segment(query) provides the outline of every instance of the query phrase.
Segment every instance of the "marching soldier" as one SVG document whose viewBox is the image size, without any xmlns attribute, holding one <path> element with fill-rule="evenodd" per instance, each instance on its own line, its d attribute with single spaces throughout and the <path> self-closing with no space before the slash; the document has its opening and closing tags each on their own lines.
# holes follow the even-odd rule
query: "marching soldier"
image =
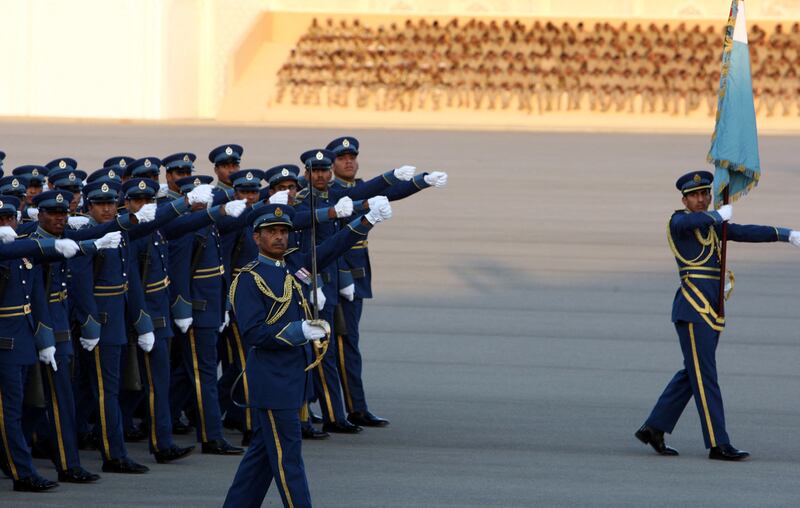
<svg viewBox="0 0 800 508">
<path fill-rule="evenodd" d="M 323 320 L 310 320 L 311 312 L 301 287 L 310 279 L 307 275 L 312 255 L 289 248 L 288 239 L 294 214 L 291 208 L 283 205 L 272 204 L 261 207 L 253 216 L 253 238 L 259 248 L 258 258 L 244 267 L 231 286 L 231 302 L 245 342 L 248 348 L 247 367 L 251 381 L 251 406 L 256 419 L 252 443 L 242 461 L 227 495 L 224 507 L 255 507 L 260 506 L 274 478 L 285 507 L 311 507 L 311 501 L 301 451 L 300 409 L 305 403 L 312 383 L 307 368 L 315 359 L 310 341 L 318 341 L 330 334 L 330 325 Z M 391 217 L 391 207 L 385 201 L 378 209 L 370 211 L 365 218 L 359 218 L 317 249 L 318 266 L 323 267 L 333 261 L 376 223 Z"/>
<path fill-rule="evenodd" d="M 368 242 L 366 236 L 358 242 L 343 256 L 339 273 L 339 302 L 346 326 L 344 330 L 335 329 L 335 339 L 337 343 L 339 373 L 349 422 L 359 426 L 384 426 L 389 424 L 388 420 L 376 416 L 368 410 L 362 379 L 362 362 L 359 344 L 359 324 L 363 308 L 363 299 L 372 298 L 371 277 L 371 265 L 369 261 Z M 338 189 L 350 189 L 357 188 L 364 184 L 363 180 L 357 178 L 358 167 L 359 141 L 353 137 L 341 137 L 331 141 L 326 148 L 335 156 L 333 170 L 335 178 L 331 188 Z M 447 174 L 442 172 L 416 174 L 411 181 L 398 183 L 381 192 L 391 201 L 404 198 L 431 186 L 438 188 L 444 187 L 447 182 Z"/>
<path fill-rule="evenodd" d="M 339 197 L 349 196 L 352 200 L 369 198 L 402 181 L 409 181 L 413 176 L 415 168 L 406 166 L 384 173 L 356 188 L 340 189 L 330 187 L 333 160 L 336 156 L 328 150 L 318 149 L 304 152 L 300 157 L 306 168 L 306 177 L 310 185 L 296 195 L 299 202 L 297 211 L 310 210 L 308 192 L 315 192 L 318 206 L 332 206 Z M 328 352 L 315 371 L 315 390 L 320 402 L 325 420 L 323 430 L 327 432 L 342 433 L 359 433 L 362 428 L 348 422 L 345 417 L 342 396 L 339 385 L 339 375 L 336 359 L 338 355 L 336 341 L 331 341 Z M 320 272 L 325 303 L 320 315 L 326 321 L 332 324 L 339 291 L 338 263 L 333 263 Z M 322 243 L 337 231 L 337 223 L 322 223 L 318 225 L 316 243 Z M 303 231 L 301 247 L 303 251 L 308 251 L 312 243 L 310 228 Z"/>
<path fill-rule="evenodd" d="M 245 210 L 244 200 L 236 200 L 206 211 L 212 223 L 191 234 L 193 241 L 188 266 L 185 258 L 170 260 L 171 264 L 177 263 L 176 270 L 188 270 L 190 281 L 190 294 L 181 297 L 192 304 L 192 321 L 187 334 L 176 336 L 182 356 L 181 373 L 172 379 L 173 393 L 180 392 L 181 381 L 188 377 L 198 421 L 197 438 L 203 454 L 241 454 L 243 449 L 230 445 L 223 437 L 217 385 L 217 349 L 218 335 L 226 313 L 227 299 L 225 293 L 224 270 L 219 232 L 216 225 L 226 215 L 237 217 Z M 176 181 L 182 192 L 188 193 L 197 186 L 211 183 L 213 179 L 207 176 L 189 176 Z M 172 412 L 175 421 L 186 401 L 181 397 L 171 397 Z M 227 194 L 225 187 L 220 187 L 215 200 L 223 193 Z M 222 177 L 229 178 L 226 172 Z"/>
<path fill-rule="evenodd" d="M 681 193 L 685 209 L 675 211 L 668 224 L 667 238 L 678 265 L 680 284 L 673 303 L 672 319 L 679 337 L 685 367 L 676 373 L 663 392 L 645 423 L 634 435 L 661 455 L 678 455 L 677 451 L 664 443 L 664 433 L 671 433 L 689 400 L 694 397 L 699 414 L 705 443 L 710 459 L 734 461 L 747 458 L 749 453 L 732 447 L 726 430 L 721 394 L 717 379 L 715 354 L 720 335 L 725 325 L 725 318 L 718 315 L 720 278 L 727 275 L 720 273 L 719 232 L 723 222 L 732 219 L 732 205 L 725 205 L 716 211 L 706 211 L 711 202 L 712 173 L 704 171 L 685 174 L 677 180 L 676 186 Z M 800 232 L 768 226 L 728 224 L 728 239 L 733 241 L 754 242 L 789 242 L 800 247 Z"/>
<path fill-rule="evenodd" d="M 17 211 L 21 201 L 13 197 L 1 196 L 0 201 L 0 287 L 0 327 L 5 337 L 0 337 L 0 432 L 1 439 L 0 444 L 2 470 L 12 478 L 14 491 L 40 492 L 57 487 L 57 483 L 40 476 L 33 465 L 30 449 L 25 439 L 22 426 L 23 394 L 28 368 L 39 368 L 38 363 L 43 362 L 47 369 L 57 370 L 55 341 L 49 316 L 41 269 L 30 261 L 42 257 L 73 257 L 80 249 L 73 240 L 36 239 L 14 242 Z"/>
<path fill-rule="evenodd" d="M 25 165 L 17 167 L 13 170 L 12 174 L 16 176 L 21 176 L 27 178 L 27 188 L 24 205 L 30 206 L 34 197 L 43 191 L 44 183 L 48 173 L 48 171 L 46 167 L 34 165 Z"/>
</svg>

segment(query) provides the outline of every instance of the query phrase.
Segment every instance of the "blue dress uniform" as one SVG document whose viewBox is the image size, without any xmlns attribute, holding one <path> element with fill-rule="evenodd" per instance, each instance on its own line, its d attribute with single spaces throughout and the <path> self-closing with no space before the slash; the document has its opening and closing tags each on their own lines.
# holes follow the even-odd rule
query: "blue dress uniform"
<svg viewBox="0 0 800 508">
<path fill-rule="evenodd" d="M 43 288 L 48 299 L 48 309 L 55 339 L 56 350 L 55 354 L 58 370 L 47 369 L 43 377 L 45 394 L 47 402 L 47 432 L 53 445 L 53 461 L 59 473 L 59 481 L 84 483 L 96 481 L 100 477 L 87 471 L 81 466 L 78 452 L 76 410 L 72 379 L 72 364 L 74 353 L 70 332 L 70 308 L 68 298 L 68 281 L 70 274 L 69 266 L 66 260 L 59 259 L 42 264 L 43 280 Z M 43 212 L 55 212 L 68 213 L 72 197 L 70 192 L 53 190 L 39 194 L 33 198 L 33 205 Z M 92 239 L 80 242 L 81 254 L 90 256 L 95 254 L 97 249 Z M 33 239 L 53 239 L 58 238 L 40 227 L 29 236 Z M 93 294 L 72 294 L 73 299 L 93 298 Z M 70 231 L 66 231 L 65 236 L 69 237 Z"/>
<path fill-rule="evenodd" d="M 189 300 L 192 306 L 192 324 L 186 335 L 177 335 L 175 340 L 184 341 L 179 346 L 182 351 L 182 375 L 175 376 L 172 383 L 173 388 L 187 376 L 192 387 L 198 421 L 197 430 L 197 440 L 202 443 L 202 453 L 237 454 L 244 450 L 232 446 L 223 439 L 217 384 L 217 340 L 227 303 L 227 299 L 219 234 L 216 224 L 223 218 L 221 207 L 215 207 L 207 212 L 213 222 L 192 235 L 193 240 L 190 261 L 187 265 L 186 259 L 179 260 L 184 270 L 188 270 L 191 279 Z M 210 183 L 210 177 L 196 176 L 181 179 L 176 182 L 185 193 L 202 183 Z M 173 417 L 181 412 L 184 401 L 175 398 L 171 401 Z"/>
<path fill-rule="evenodd" d="M 7 244 L 0 244 L 0 278 L 2 285 L 0 296 L 0 446 L 2 469 L 14 480 L 14 490 L 29 491 L 47 490 L 59 485 L 39 476 L 32 462 L 31 454 L 23 433 L 22 424 L 23 395 L 27 371 L 32 366 L 37 369 L 37 351 L 54 346 L 55 342 L 50 324 L 40 267 L 32 265 L 31 259 L 42 257 L 57 256 L 53 240 L 23 240 Z M 0 198 L 0 214 L 16 214 L 19 202 L 11 198 Z"/>
<path fill-rule="evenodd" d="M 138 473 L 147 472 L 147 468 L 128 459 L 123 437 L 122 416 L 119 401 L 121 369 L 127 343 L 127 333 L 128 325 L 132 326 L 138 335 L 153 332 L 153 324 L 145 309 L 143 293 L 140 280 L 128 256 L 128 237 L 135 239 L 147 234 L 164 222 L 181 214 L 185 210 L 183 202 L 159 207 L 155 220 L 123 233 L 123 243 L 118 251 L 110 251 L 101 258 L 97 256 L 89 260 L 78 259 L 73 262 L 73 272 L 85 273 L 87 276 L 71 278 L 78 291 L 81 286 L 91 285 L 95 299 L 75 301 L 75 316 L 85 334 L 87 326 L 101 324 L 100 343 L 87 356 L 86 361 L 95 366 L 91 378 L 93 394 L 97 402 L 101 449 L 104 461 L 103 470 L 109 472 Z M 116 182 L 99 179 L 84 187 L 85 199 L 89 202 L 116 202 L 120 186 Z"/>
<path fill-rule="evenodd" d="M 684 359 L 684 368 L 677 372 L 661 395 L 642 429 L 636 435 L 641 440 L 647 442 L 650 433 L 671 433 L 689 400 L 694 397 L 699 414 L 705 445 L 713 451 L 731 444 L 726 431 L 722 399 L 717 377 L 715 353 L 720 333 L 725 327 L 725 319 L 717 314 L 719 305 L 720 261 L 720 239 L 723 220 L 718 212 L 679 210 L 671 216 L 667 230 L 668 242 L 677 262 L 680 286 L 676 293 L 672 310 L 672 320 L 678 334 Z M 741 242 L 769 242 L 788 241 L 790 230 L 768 226 L 732 224 L 728 224 L 728 239 Z M 701 171 L 682 176 L 675 185 L 684 194 L 711 189 L 713 177 L 712 173 Z M 667 455 L 678 453 L 664 445 L 662 436 L 660 443 L 660 453 Z M 747 457 L 746 452 L 741 452 L 740 458 Z"/>
<path fill-rule="evenodd" d="M 171 324 L 168 288 L 171 282 L 168 273 L 169 260 L 167 239 L 159 229 L 130 243 L 130 255 L 133 271 L 140 278 L 145 300 L 145 309 L 153 322 L 155 341 L 152 350 L 148 352 L 138 349 L 140 372 L 142 380 L 149 448 L 160 464 L 184 457 L 190 453 L 194 447 L 179 447 L 172 441 L 172 426 L 169 396 L 170 384 L 170 365 L 169 342 L 174 334 Z M 158 185 L 154 180 L 146 178 L 131 178 L 121 188 L 126 199 L 146 198 L 151 200 L 158 191 Z M 171 221 L 176 229 L 184 229 L 192 219 L 189 214 Z M 132 173 L 137 175 L 134 164 Z"/>
<path fill-rule="evenodd" d="M 218 352 L 223 373 L 218 382 L 218 389 L 221 411 L 224 415 L 224 426 L 237 428 L 244 433 L 242 444 L 248 445 L 252 432 L 252 416 L 250 410 L 241 408 L 231 403 L 230 390 L 233 382 L 244 369 L 246 362 L 246 351 L 235 319 L 231 315 L 230 324 L 221 332 Z M 227 218 L 222 237 L 223 263 L 225 268 L 226 288 L 230 287 L 232 277 L 245 264 L 242 260 L 251 260 L 256 257 L 248 247 L 254 244 L 252 238 L 252 230 L 247 224 L 249 213 L 246 212 L 236 219 Z M 234 190 L 259 191 L 265 173 L 257 169 L 245 169 L 230 174 L 230 180 Z M 244 378 L 237 396 L 248 402 L 248 382 Z"/>
<path fill-rule="evenodd" d="M 337 363 L 338 349 L 336 342 L 332 340 L 327 353 L 322 362 L 315 371 L 315 388 L 325 420 L 325 430 L 350 432 L 361 430 L 349 424 L 344 414 L 344 406 Z M 340 198 L 347 196 L 355 200 L 365 199 L 381 194 L 391 185 L 400 183 L 391 171 L 372 179 L 357 188 L 344 189 L 331 187 L 325 191 L 314 190 L 318 213 L 319 207 L 334 206 Z M 333 325 L 335 308 L 338 302 L 340 262 L 338 261 L 319 271 L 326 302 L 319 317 Z M 329 150 L 319 149 L 304 152 L 300 157 L 308 171 L 330 169 L 335 157 Z M 318 224 L 316 243 L 320 244 L 338 231 L 338 222 Z M 297 194 L 298 204 L 295 209 L 299 211 L 310 211 L 309 186 Z M 301 239 L 301 250 L 309 251 L 311 247 L 311 232 L 310 228 L 303 231 Z"/>
<path fill-rule="evenodd" d="M 362 376 L 362 360 L 359 344 L 359 325 L 363 308 L 363 299 L 372 298 L 371 277 L 371 268 L 368 249 L 368 239 L 365 238 L 354 246 L 343 256 L 339 273 L 339 287 L 343 288 L 350 284 L 354 284 L 354 297 L 352 301 L 340 297 L 339 302 L 346 326 L 346 330 L 336 330 L 339 371 L 348 418 L 354 425 L 383 426 L 388 424 L 387 420 L 376 417 L 369 412 L 364 391 Z M 401 182 L 386 189 L 383 193 L 390 201 L 402 199 L 429 187 L 424 178 L 428 173 L 420 173 L 409 182 Z M 346 154 L 351 154 L 357 157 L 359 153 L 359 141 L 353 137 L 340 137 L 330 142 L 326 148 L 337 157 Z M 335 177 L 331 188 L 340 189 L 357 188 L 365 184 L 362 179 L 348 181 Z"/>
<path fill-rule="evenodd" d="M 250 405 L 253 409 L 255 422 L 253 440 L 239 467 L 225 501 L 225 507 L 260 507 L 274 477 L 285 506 L 303 507 L 312 506 L 301 453 L 301 436 L 299 410 L 304 405 L 311 387 L 311 376 L 304 370 L 315 360 L 312 348 L 302 331 L 302 322 L 310 318 L 311 313 L 300 283 L 294 274 L 305 272 L 310 263 L 310 254 L 291 249 L 282 259 L 272 259 L 260 253 L 257 259 L 243 268 L 231 287 L 231 299 L 238 324 L 247 347 L 247 373 L 251 381 Z M 321 267 L 335 262 L 336 258 L 369 230 L 370 226 L 357 221 L 321 245 L 318 250 L 318 262 Z M 254 229 L 276 225 L 292 226 L 293 209 L 280 205 L 265 205 L 251 215 Z"/>
</svg>

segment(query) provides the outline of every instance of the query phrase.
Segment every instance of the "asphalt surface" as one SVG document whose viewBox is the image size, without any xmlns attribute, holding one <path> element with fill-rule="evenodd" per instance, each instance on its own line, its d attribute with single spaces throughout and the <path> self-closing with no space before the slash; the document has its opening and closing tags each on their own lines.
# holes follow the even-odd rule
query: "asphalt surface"
<svg viewBox="0 0 800 508">
<path fill-rule="evenodd" d="M 665 240 L 665 224 L 672 210 L 682 207 L 672 182 L 687 169 L 704 169 L 710 136 L 497 133 L 370 130 L 349 132 L 360 139 L 362 175 L 368 177 L 408 162 L 423 170 L 446 170 L 451 178 L 446 190 L 429 189 L 395 206 L 395 217 L 369 235 L 376 297 L 366 305 L 362 327 L 366 387 L 371 410 L 392 420 L 391 427 L 304 444 L 304 456 L 314 505 L 326 507 L 732 506 L 797 506 L 800 495 L 800 331 L 800 250 L 787 245 L 732 245 L 728 252 L 737 282 L 718 352 L 719 375 L 733 444 L 754 454 L 746 463 L 708 461 L 693 401 L 668 441 L 682 456 L 663 459 L 632 437 L 682 360 L 669 312 L 677 281 L 675 264 Z M 299 153 L 349 131 L 120 125 L 49 125 L 0 123 L 0 148 L 9 153 L 5 168 L 72 155 L 89 171 L 113 154 L 162 155 L 185 149 L 204 155 L 217 144 L 237 142 L 245 147 L 244 167 L 266 167 L 297 160 Z M 53 493 L 12 494 L 10 480 L 0 481 L 0 503 L 4 506 L 220 506 L 238 464 L 238 458 L 194 455 L 178 463 L 157 466 L 140 444 L 129 446 L 133 457 L 151 466 L 151 474 L 135 477 L 106 474 L 96 486 L 64 485 Z M 760 143 L 764 176 L 761 185 L 733 209 L 735 222 L 800 227 L 800 170 L 795 159 L 797 137 L 763 137 Z M 87 468 L 100 471 L 98 452 L 82 453 Z M 43 475 L 55 477 L 52 464 L 36 461 Z M 263 505 L 281 506 L 273 486 Z"/>
</svg>

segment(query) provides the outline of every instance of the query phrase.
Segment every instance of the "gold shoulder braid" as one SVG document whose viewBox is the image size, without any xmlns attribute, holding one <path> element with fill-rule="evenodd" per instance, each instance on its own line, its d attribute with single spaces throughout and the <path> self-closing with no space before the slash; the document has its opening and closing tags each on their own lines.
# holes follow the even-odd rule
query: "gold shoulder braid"
<svg viewBox="0 0 800 508">
<path fill-rule="evenodd" d="M 301 285 L 291 274 L 287 274 L 284 281 L 283 290 L 283 294 L 280 296 L 275 295 L 266 282 L 257 272 L 250 270 L 242 270 L 236 277 L 231 285 L 229 295 L 232 305 L 235 305 L 235 291 L 238 285 L 238 280 L 244 273 L 248 273 L 252 276 L 257 287 L 261 293 L 274 301 L 267 318 L 266 323 L 271 325 L 278 321 L 286 312 L 291 304 L 294 291 L 298 291 L 306 316 L 308 316 L 309 312 L 307 303 L 303 295 Z"/>
<path fill-rule="evenodd" d="M 710 259 L 713 254 L 719 250 L 719 241 L 715 230 L 712 226 L 707 237 L 703 237 L 699 229 L 694 230 L 695 237 L 702 247 L 698 256 L 692 260 L 688 260 L 683 257 L 678 250 L 673 240 L 670 229 L 670 223 L 668 220 L 667 227 L 667 236 L 670 248 L 674 256 L 681 262 L 688 266 L 703 266 Z M 706 253 L 706 247 L 710 247 L 707 254 Z"/>
</svg>

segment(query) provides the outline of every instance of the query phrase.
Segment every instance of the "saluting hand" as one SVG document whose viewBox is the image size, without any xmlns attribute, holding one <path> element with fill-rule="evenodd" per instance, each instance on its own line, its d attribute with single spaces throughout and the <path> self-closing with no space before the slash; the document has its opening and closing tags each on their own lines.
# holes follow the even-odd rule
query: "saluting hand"
<svg viewBox="0 0 800 508">
<path fill-rule="evenodd" d="M 79 245 L 74 241 L 70 239 L 56 239 L 55 242 L 55 250 L 62 256 L 67 259 L 75 256 L 80 249 Z"/>
</svg>

